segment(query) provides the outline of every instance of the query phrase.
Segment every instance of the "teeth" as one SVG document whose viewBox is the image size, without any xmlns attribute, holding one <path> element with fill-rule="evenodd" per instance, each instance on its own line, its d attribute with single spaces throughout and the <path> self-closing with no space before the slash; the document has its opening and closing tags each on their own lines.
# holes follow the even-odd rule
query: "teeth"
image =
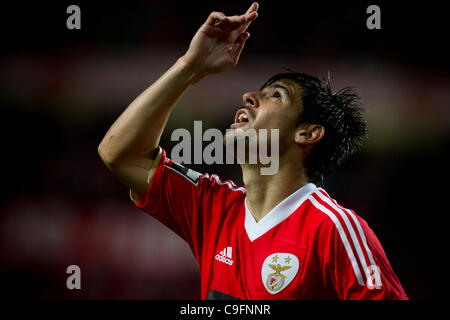
<svg viewBox="0 0 450 320">
<path fill-rule="evenodd" d="M 246 120 L 248 120 L 248 118 L 246 114 L 242 113 L 241 113 L 238 118 L 238 121 L 241 122 L 245 119 Z"/>
</svg>

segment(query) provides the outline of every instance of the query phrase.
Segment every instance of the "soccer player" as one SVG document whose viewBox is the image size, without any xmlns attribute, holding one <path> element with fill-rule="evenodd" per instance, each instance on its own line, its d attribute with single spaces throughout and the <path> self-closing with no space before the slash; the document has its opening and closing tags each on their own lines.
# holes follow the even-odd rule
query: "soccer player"
<svg viewBox="0 0 450 320">
<path fill-rule="evenodd" d="M 243 107 L 238 110 L 231 128 L 243 130 L 279 129 L 279 171 L 271 176 L 260 174 L 261 164 L 241 164 L 245 187 L 238 187 L 233 182 L 221 180 L 218 176 L 198 173 L 170 160 L 158 143 L 169 116 L 176 103 L 191 86 L 211 74 L 222 72 L 236 65 L 244 45 L 249 38 L 248 25 L 258 17 L 258 3 L 253 3 L 244 15 L 227 16 L 220 12 L 212 12 L 194 36 L 186 53 L 153 84 L 134 100 L 114 123 L 106 134 L 98 149 L 101 158 L 116 177 L 130 189 L 130 195 L 135 204 L 174 231 L 188 243 L 197 260 L 201 276 L 201 299 L 408 299 L 373 231 L 355 212 L 340 205 L 322 188 L 323 178 L 358 150 L 366 133 L 366 127 L 356 95 L 348 88 L 332 94 L 329 79 L 324 83 L 313 76 L 297 73 L 287 73 L 274 76 L 265 83 L 260 90 L 243 94 Z"/>
</svg>

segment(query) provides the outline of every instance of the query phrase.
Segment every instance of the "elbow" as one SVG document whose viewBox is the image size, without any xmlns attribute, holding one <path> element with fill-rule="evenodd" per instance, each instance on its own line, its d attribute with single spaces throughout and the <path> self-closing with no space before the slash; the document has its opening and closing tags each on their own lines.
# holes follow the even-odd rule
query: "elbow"
<svg viewBox="0 0 450 320">
<path fill-rule="evenodd" d="M 102 141 L 99 145 L 97 150 L 100 157 L 106 166 L 111 169 L 115 167 L 117 163 L 117 156 L 112 152 L 111 148 Z"/>
</svg>

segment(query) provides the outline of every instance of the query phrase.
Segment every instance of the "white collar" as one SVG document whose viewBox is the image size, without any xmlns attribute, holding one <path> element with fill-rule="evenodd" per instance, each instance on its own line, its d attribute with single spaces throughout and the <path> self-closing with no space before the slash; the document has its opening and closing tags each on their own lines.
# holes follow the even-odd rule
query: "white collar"
<svg viewBox="0 0 450 320">
<path fill-rule="evenodd" d="M 250 240 L 253 241 L 265 233 L 269 230 L 283 221 L 287 218 L 307 199 L 309 195 L 317 189 L 316 185 L 312 183 L 308 183 L 290 195 L 279 203 L 257 223 L 247 205 L 247 196 L 245 199 L 245 229 Z"/>
</svg>

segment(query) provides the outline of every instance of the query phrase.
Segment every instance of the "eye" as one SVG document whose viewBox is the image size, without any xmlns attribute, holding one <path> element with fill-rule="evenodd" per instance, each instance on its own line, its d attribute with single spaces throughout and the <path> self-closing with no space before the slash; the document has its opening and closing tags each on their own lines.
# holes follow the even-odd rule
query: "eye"
<svg viewBox="0 0 450 320">
<path fill-rule="evenodd" d="M 273 94 L 273 97 L 280 98 L 282 97 L 279 91 L 275 91 Z"/>
</svg>

